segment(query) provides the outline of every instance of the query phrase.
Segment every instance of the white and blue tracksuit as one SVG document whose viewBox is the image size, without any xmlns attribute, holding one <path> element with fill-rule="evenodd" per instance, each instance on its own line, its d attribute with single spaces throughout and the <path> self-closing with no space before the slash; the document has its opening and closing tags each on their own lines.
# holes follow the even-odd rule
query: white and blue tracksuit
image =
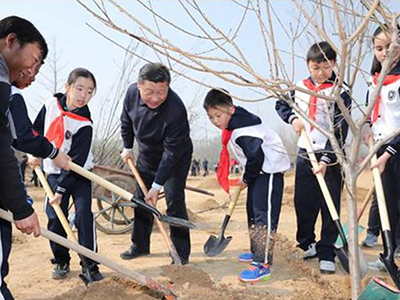
<svg viewBox="0 0 400 300">
<path fill-rule="evenodd" d="M 308 157 L 303 141 L 300 138 L 298 143 L 299 149 L 296 165 L 295 185 L 294 200 L 297 219 L 297 237 L 298 246 L 302 249 L 306 251 L 311 244 L 316 242 L 315 229 L 315 224 L 320 210 L 322 215 L 322 225 L 321 238 L 317 244 L 317 252 L 319 260 L 323 260 L 334 261 L 335 255 L 334 248 L 334 244 L 337 238 L 338 232 L 332 219 Z M 305 129 L 312 143 L 318 161 L 323 161 L 329 164 L 335 164 L 328 167 L 325 175 L 325 179 L 337 212 L 340 213 L 340 200 L 343 184 L 340 165 L 336 163 L 336 155 L 332 152 L 332 147 L 328 138 L 315 128 L 312 130 L 309 123 L 304 122 Z M 337 104 L 323 99 L 318 98 L 315 119 L 316 123 L 329 131 L 330 126 L 329 119 L 332 119 L 334 126 L 334 132 L 339 144 L 343 147 L 348 137 L 348 125 L 345 121 Z M 278 100 L 276 104 L 276 109 L 280 117 L 287 123 L 291 124 L 296 117 L 293 110 L 285 100 Z M 291 96 L 295 103 L 307 114 L 310 99 L 310 95 L 299 91 L 292 91 Z M 340 94 L 346 107 L 350 109 L 351 105 L 351 99 L 347 88 Z M 330 87 L 318 92 L 326 95 L 330 95 L 334 87 Z M 297 85 L 302 88 L 307 89 L 301 80 Z M 313 81 L 310 76 L 309 80 Z"/>
<path fill-rule="evenodd" d="M 45 159 L 43 163 L 45 173 L 48 175 L 48 180 L 54 191 L 63 195 L 60 206 L 65 215 L 68 215 L 69 198 L 72 196 L 74 202 L 76 215 L 76 226 L 78 230 L 79 244 L 94 251 L 97 251 L 96 233 L 94 223 L 94 218 L 91 208 L 92 199 L 91 182 L 75 173 L 63 170 L 57 167 L 51 159 Z M 84 118 L 80 120 L 72 118 L 67 115 L 63 117 L 64 124 L 63 141 L 59 149 L 71 157 L 73 162 L 87 169 L 91 169 L 93 166 L 91 150 L 91 145 L 93 132 L 92 123 L 88 106 L 75 109 L 69 112 Z M 40 135 L 46 136 L 49 128 L 53 121 L 61 114 L 61 109 L 67 112 L 66 101 L 66 95 L 57 94 L 45 103 L 38 115 L 34 123 L 34 130 Z M 66 237 L 66 233 L 47 199 L 45 205 L 46 213 L 49 219 L 48 224 L 48 229 L 53 232 Z M 68 249 L 50 241 L 51 248 L 54 256 L 54 262 L 62 265 L 70 262 L 70 257 Z M 95 261 L 88 260 L 90 263 L 90 268 L 97 268 Z"/>
<path fill-rule="evenodd" d="M 254 255 L 252 261 L 263 263 L 265 262 L 271 264 L 274 242 L 274 237 L 277 230 L 281 207 L 284 183 L 283 172 L 289 169 L 290 165 L 289 158 L 279 136 L 265 124 L 261 120 L 259 117 L 249 112 L 241 107 L 236 107 L 227 128 L 229 130 L 233 130 L 231 138 L 228 145 L 231 152 L 244 168 L 243 180 L 248 184 L 247 205 L 247 212 L 251 246 L 251 250 Z M 269 257 L 264 257 L 267 251 Z"/>
</svg>

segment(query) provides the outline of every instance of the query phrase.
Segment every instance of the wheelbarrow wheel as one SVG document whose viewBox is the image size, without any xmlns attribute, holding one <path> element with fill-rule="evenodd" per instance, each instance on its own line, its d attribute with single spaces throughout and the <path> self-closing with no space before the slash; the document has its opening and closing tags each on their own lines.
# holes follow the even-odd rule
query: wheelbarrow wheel
<svg viewBox="0 0 400 300">
<path fill-rule="evenodd" d="M 96 200 L 93 204 L 93 210 L 95 218 L 96 227 L 101 231 L 108 234 L 114 234 L 114 235 L 126 233 L 132 230 L 134 219 L 134 210 L 131 202 L 124 199 L 112 192 L 96 184 L 93 189 L 93 196 Z M 136 185 L 134 179 L 121 175 L 110 175 L 103 178 L 120 187 L 133 193 Z"/>
</svg>

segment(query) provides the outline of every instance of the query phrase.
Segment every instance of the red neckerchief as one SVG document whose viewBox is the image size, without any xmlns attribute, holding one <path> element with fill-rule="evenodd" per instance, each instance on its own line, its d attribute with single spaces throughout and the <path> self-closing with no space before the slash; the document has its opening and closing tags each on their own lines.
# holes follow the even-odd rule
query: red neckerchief
<svg viewBox="0 0 400 300">
<path fill-rule="evenodd" d="M 381 100 L 381 94 L 379 94 L 379 95 L 376 102 L 374 107 L 374 111 L 373 116 L 372 123 L 375 123 L 378 117 L 379 113 L 379 108 Z M 400 79 L 400 74 L 398 75 L 387 75 L 384 80 L 383 85 L 383 86 L 391 84 L 395 82 Z M 380 74 L 379 73 L 375 73 L 375 76 L 373 77 L 373 81 L 376 87 L 378 80 Z"/>
<path fill-rule="evenodd" d="M 303 83 L 307 88 L 315 93 L 317 93 L 320 91 L 333 86 L 333 84 L 331 83 L 323 83 L 322 85 L 316 86 L 314 84 L 310 79 L 305 79 L 304 78 Z M 308 109 L 309 117 L 314 121 L 315 121 L 315 117 L 317 106 L 317 96 L 313 95 L 311 95 L 309 100 L 309 104 Z M 310 131 L 311 131 L 315 128 L 314 127 L 311 123 L 311 127 Z"/>
<path fill-rule="evenodd" d="M 220 155 L 220 159 L 217 171 L 217 178 L 220 185 L 228 194 L 229 192 L 229 178 L 228 180 L 230 161 L 229 152 L 227 148 L 227 145 L 231 137 L 233 131 L 232 130 L 224 129 L 222 133 L 222 137 L 221 139 L 222 145 L 222 149 Z"/>
<path fill-rule="evenodd" d="M 70 118 L 80 121 L 89 121 L 91 120 L 87 118 L 64 110 L 57 99 L 56 98 L 58 108 L 60 112 L 60 115 L 55 118 L 50 125 L 45 135 L 46 138 L 51 142 L 55 141 L 55 145 L 59 150 L 63 143 L 65 134 L 64 129 L 64 116 L 68 116 Z"/>
</svg>

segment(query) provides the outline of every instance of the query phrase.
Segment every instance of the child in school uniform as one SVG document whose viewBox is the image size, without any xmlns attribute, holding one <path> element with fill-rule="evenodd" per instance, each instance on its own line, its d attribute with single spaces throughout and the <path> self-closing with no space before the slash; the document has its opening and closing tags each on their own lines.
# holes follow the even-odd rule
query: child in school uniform
<svg viewBox="0 0 400 300">
<path fill-rule="evenodd" d="M 300 138 L 298 142 L 299 149 L 296 166 L 294 201 L 297 220 L 297 239 L 298 245 L 304 252 L 303 259 L 318 257 L 321 273 L 334 273 L 336 269 L 334 246 L 338 233 L 334 223 L 331 217 L 315 175 L 318 171 L 323 174 L 337 211 L 340 212 L 340 200 L 343 183 L 340 166 L 336 161 L 336 156 L 333 152 L 329 139 L 308 123 L 303 123 L 295 114 L 293 110 L 285 100 L 277 100 L 276 109 L 280 117 L 287 123 L 291 124 L 298 135 L 305 130 L 311 141 L 319 163 L 319 169 L 313 170 L 307 154 L 303 140 Z M 327 42 L 320 42 L 311 46 L 307 54 L 307 65 L 310 73 L 309 77 L 297 83 L 299 87 L 312 92 L 331 95 L 336 79 L 334 71 L 336 60 L 336 53 Z M 303 111 L 322 128 L 329 130 L 331 119 L 334 124 L 334 132 L 339 144 L 343 147 L 347 137 L 348 127 L 337 104 L 296 90 L 291 93 L 291 97 L 297 106 Z M 320 210 L 322 215 L 322 227 L 320 240 L 316 243 L 315 224 Z M 341 95 L 346 107 L 350 109 L 351 101 L 347 88 L 343 88 Z"/>
<path fill-rule="evenodd" d="M 247 212 L 250 240 L 251 253 L 245 254 L 247 261 L 251 261 L 251 265 L 239 275 L 239 280 L 246 282 L 255 282 L 268 278 L 271 274 L 270 266 L 272 262 L 274 243 L 280 214 L 284 182 L 283 172 L 289 169 L 290 165 L 289 158 L 279 136 L 262 122 L 260 118 L 241 107 L 233 105 L 232 99 L 226 91 L 212 89 L 205 98 L 203 106 L 211 122 L 222 131 L 223 148 L 228 156 L 227 147 L 228 143 L 235 157 L 244 167 L 244 173 L 238 184 L 242 190 L 248 186 L 247 201 Z M 225 168 L 225 174 L 229 174 L 230 157 L 225 157 L 220 163 L 219 168 Z"/>
<path fill-rule="evenodd" d="M 385 197 L 392 237 L 390 237 L 395 251 L 395 257 L 400 258 L 400 224 L 399 220 L 400 194 L 400 161 L 398 153 L 400 150 L 400 135 L 397 135 L 380 147 L 377 153 L 378 158 L 375 164 L 371 164 L 371 168 L 378 167 L 381 174 Z M 367 142 L 372 136 L 374 141 L 378 142 L 400 128 L 400 63 L 398 58 L 392 69 L 385 78 L 379 95 L 371 114 L 370 123 L 370 130 L 367 130 L 365 138 Z M 378 82 L 383 63 L 386 59 L 387 51 L 391 43 L 390 32 L 387 26 L 384 25 L 377 28 L 373 34 L 374 54 L 375 54 L 371 70 L 371 78 L 366 100 L 368 104 L 373 96 Z"/>
<path fill-rule="evenodd" d="M 91 169 L 93 165 L 91 151 L 91 147 L 93 132 L 92 122 L 89 109 L 87 105 L 96 89 L 96 81 L 94 75 L 85 68 L 77 68 L 70 73 L 66 84 L 66 94 L 57 93 L 46 102 L 40 111 L 33 125 L 35 130 L 39 135 L 43 135 L 58 149 L 68 154 L 73 162 L 87 169 Z M 87 248 L 97 252 L 96 235 L 93 214 L 91 210 L 92 197 L 90 181 L 74 173 L 58 168 L 51 159 L 44 159 L 43 164 L 45 173 L 49 176 L 47 178 L 55 193 L 55 197 L 52 201 L 59 203 L 64 215 L 68 214 L 69 199 L 71 195 L 74 201 L 76 216 L 76 224 L 78 231 L 79 243 Z M 55 266 L 52 275 L 52 279 L 64 279 L 69 272 L 70 255 L 68 249 L 55 243 L 49 242 L 54 256 L 52 262 Z M 66 233 L 51 206 L 48 199 L 46 199 L 45 208 L 48 219 L 48 229 L 53 232 L 66 237 Z M 83 273 L 89 272 L 92 281 L 98 281 L 104 278 L 99 271 L 98 263 L 86 258 L 86 264 L 81 263 Z"/>
</svg>

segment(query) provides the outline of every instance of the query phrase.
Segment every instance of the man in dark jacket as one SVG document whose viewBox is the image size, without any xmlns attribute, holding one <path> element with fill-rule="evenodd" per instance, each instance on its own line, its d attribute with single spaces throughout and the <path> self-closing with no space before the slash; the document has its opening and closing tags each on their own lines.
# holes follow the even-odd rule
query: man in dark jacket
<svg viewBox="0 0 400 300">
<path fill-rule="evenodd" d="M 0 170 L 0 208 L 11 211 L 17 228 L 24 233 L 29 234 L 33 233 L 35 237 L 40 235 L 40 228 L 37 215 L 27 201 L 27 196 L 25 188 L 22 182 L 17 161 L 11 148 L 12 137 L 8 121 L 7 114 L 10 95 L 10 82 L 17 80 L 22 72 L 32 72 L 37 64 L 42 62 L 43 58 L 47 55 L 47 46 L 43 37 L 37 29 L 28 21 L 21 18 L 13 16 L 0 20 Z M 0 224 L 1 239 L 0 240 L 0 246 L 2 258 L 1 262 L 0 299 L 11 300 L 14 299 L 3 278 L 8 274 L 8 259 L 11 248 L 11 224 L 1 219 Z"/>
<path fill-rule="evenodd" d="M 135 137 L 138 144 L 139 152 L 137 163 L 137 168 L 149 190 L 146 198 L 140 191 L 140 187 L 136 189 L 136 197 L 143 198 L 150 203 L 157 203 L 160 188 L 164 188 L 167 204 L 167 214 L 174 217 L 188 219 L 186 208 L 184 191 L 186 180 L 190 165 L 193 148 L 189 133 L 189 126 L 186 109 L 181 99 L 170 87 L 170 74 L 168 69 L 160 63 L 149 63 L 142 67 L 139 73 L 138 82 L 129 87 L 125 98 L 121 118 L 121 133 L 124 144 L 124 150 L 121 155 L 125 162 L 128 158 L 133 159 L 133 142 Z M 150 238 L 154 216 L 136 207 L 135 212 L 135 220 L 132 235 L 132 245 L 129 250 L 121 253 L 121 258 L 130 259 L 149 254 L 150 248 Z M 170 227 L 171 237 L 183 264 L 188 263 L 190 251 L 190 239 L 189 230 L 184 228 Z"/>
</svg>

